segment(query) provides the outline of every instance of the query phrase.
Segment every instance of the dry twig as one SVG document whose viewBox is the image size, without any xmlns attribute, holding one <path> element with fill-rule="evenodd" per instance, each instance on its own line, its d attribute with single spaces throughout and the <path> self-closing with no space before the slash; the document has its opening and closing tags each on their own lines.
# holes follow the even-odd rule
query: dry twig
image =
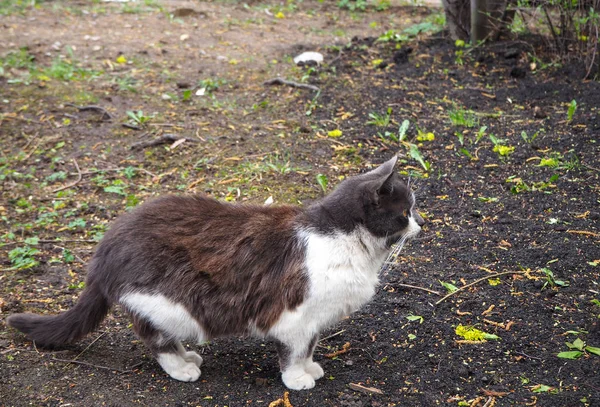
<svg viewBox="0 0 600 407">
<path fill-rule="evenodd" d="M 321 90 L 317 87 L 313 85 L 308 84 L 304 84 L 279 78 L 274 78 L 269 80 L 268 80 L 263 83 L 265 85 L 285 85 L 298 88 L 302 88 L 311 90 L 319 92 Z"/>
<path fill-rule="evenodd" d="M 131 145 L 130 149 L 138 149 L 155 146 L 163 144 L 172 143 L 176 142 L 180 140 L 183 140 L 188 142 L 197 143 L 198 141 L 192 138 L 178 136 L 173 134 L 165 134 L 152 140 L 138 142 Z"/>
<path fill-rule="evenodd" d="M 76 168 L 78 173 L 78 177 L 76 181 L 72 183 L 59 188 L 53 190 L 52 192 L 55 193 L 72 187 L 77 185 L 82 179 L 82 173 L 78 164 L 75 158 L 73 158 L 73 162 Z"/>
<path fill-rule="evenodd" d="M 113 117 L 107 110 L 100 106 L 94 105 L 79 106 L 71 103 L 65 103 L 65 106 L 70 106 L 75 108 L 79 111 L 96 111 L 102 113 L 102 118 L 107 117 L 108 121 L 109 120 L 113 119 Z"/>
<path fill-rule="evenodd" d="M 482 281 L 492 278 L 508 274 L 524 274 L 527 272 L 521 271 L 506 271 L 508 272 L 504 272 L 498 273 L 481 278 L 471 283 L 466 285 L 459 288 L 455 291 L 451 292 L 445 296 L 435 303 L 435 305 L 439 305 L 440 303 L 444 301 L 451 296 L 455 295 L 455 294 L 481 282 Z"/>
<path fill-rule="evenodd" d="M 392 285 L 394 285 L 403 287 L 408 288 L 420 290 L 424 291 L 438 295 L 442 295 L 440 292 L 426 288 L 412 285 L 400 283 L 396 283 Z"/>
<path fill-rule="evenodd" d="M 384 392 L 379 389 L 372 387 L 367 387 L 359 384 L 353 383 L 349 383 L 348 386 L 350 389 L 367 394 L 384 394 L 382 393 Z"/>
<path fill-rule="evenodd" d="M 115 371 L 121 373 L 127 373 L 131 371 L 132 370 L 124 370 L 116 368 L 94 364 L 87 362 L 80 361 L 76 360 L 71 360 L 55 358 L 50 359 L 54 361 L 71 364 L 77 364 L 86 366 L 93 367 L 100 369 Z"/>
</svg>

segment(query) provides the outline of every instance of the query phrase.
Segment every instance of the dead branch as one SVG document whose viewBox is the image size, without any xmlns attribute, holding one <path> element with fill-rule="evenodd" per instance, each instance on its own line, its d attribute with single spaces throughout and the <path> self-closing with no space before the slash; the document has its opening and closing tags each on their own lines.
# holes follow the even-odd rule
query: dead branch
<svg viewBox="0 0 600 407">
<path fill-rule="evenodd" d="M 76 360 L 72 360 L 56 358 L 54 358 L 54 357 L 50 360 L 69 364 L 77 364 L 106 370 L 115 371 L 119 373 L 127 373 L 132 371 L 130 370 L 124 370 L 116 368 L 94 364 L 87 362 L 80 361 Z"/>
<path fill-rule="evenodd" d="M 359 384 L 353 383 L 349 383 L 348 386 L 350 389 L 367 394 L 384 394 L 382 393 L 384 392 L 379 389 L 372 387 L 367 387 Z"/>
<path fill-rule="evenodd" d="M 304 84 L 279 78 L 274 78 L 269 80 L 268 80 L 263 83 L 265 85 L 285 85 L 293 87 L 307 89 L 319 92 L 321 90 L 317 87 L 313 85 L 308 84 Z"/>
<path fill-rule="evenodd" d="M 70 188 L 77 185 L 82 179 L 82 173 L 76 159 L 73 158 L 73 161 L 78 173 L 78 177 L 76 181 L 72 183 L 56 189 L 52 191 L 54 193 Z"/>
<path fill-rule="evenodd" d="M 94 105 L 79 106 L 71 103 L 65 103 L 65 106 L 70 106 L 75 108 L 79 111 L 94 111 L 102 113 L 102 118 L 106 117 L 108 120 L 112 120 L 113 116 L 104 108 L 100 106 Z"/>
<path fill-rule="evenodd" d="M 508 274 L 525 274 L 525 272 L 521 271 L 508 271 L 506 272 L 497 273 L 495 274 L 486 276 L 477 280 L 471 283 L 461 287 L 454 291 L 448 294 L 435 303 L 435 305 L 439 305 L 440 303 L 444 301 L 451 296 L 455 295 L 455 294 L 468 288 L 479 283 L 484 280 L 500 276 Z"/>
<path fill-rule="evenodd" d="M 104 331 L 95 339 L 83 350 L 73 359 L 70 361 L 73 363 L 75 363 L 80 356 L 82 355 L 90 348 L 101 338 L 106 334 L 106 331 Z M 63 369 L 67 368 L 70 365 L 68 364 L 64 366 Z"/>
<path fill-rule="evenodd" d="M 164 134 L 159 137 L 152 140 L 139 142 L 135 143 L 131 145 L 130 149 L 138 149 L 160 145 L 170 143 L 176 142 L 182 140 L 189 142 L 196 143 L 199 141 L 192 138 L 187 137 L 183 137 L 172 134 Z"/>
<path fill-rule="evenodd" d="M 408 284 L 396 283 L 392 285 L 408 288 L 414 289 L 421 290 L 438 295 L 442 295 L 440 292 L 426 288 L 417 286 L 410 285 Z"/>
</svg>

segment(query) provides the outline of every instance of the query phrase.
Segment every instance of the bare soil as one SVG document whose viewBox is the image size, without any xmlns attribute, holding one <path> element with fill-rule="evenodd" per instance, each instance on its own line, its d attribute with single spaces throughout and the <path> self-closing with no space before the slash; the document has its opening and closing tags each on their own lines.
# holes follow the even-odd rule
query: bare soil
<svg viewBox="0 0 600 407">
<path fill-rule="evenodd" d="M 339 178 L 362 171 L 398 152 L 401 170 L 416 185 L 417 203 L 428 224 L 383 276 L 380 290 L 372 303 L 324 333 L 315 356 L 327 372 L 314 389 L 288 395 L 292 406 L 600 406 L 600 356 L 593 353 L 600 344 L 600 145 L 600 84 L 581 80 L 582 68 L 576 63 L 556 66 L 539 37 L 505 40 L 484 49 L 466 49 L 460 65 L 454 43 L 442 34 L 423 35 L 402 43 L 374 41 L 384 32 L 431 20 L 439 10 L 394 5 L 385 11 L 349 12 L 332 2 L 258 3 L 170 1 L 119 4 L 58 1 L 43 3 L 37 8 L 10 6 L 0 16 L 0 145 L 1 215 L 0 312 L 0 406 L 267 406 L 284 395 L 273 344 L 242 338 L 219 339 L 199 349 L 205 361 L 199 382 L 181 383 L 168 378 L 130 329 L 128 320 L 117 307 L 94 334 L 65 350 L 42 350 L 3 323 L 14 312 L 58 313 L 76 302 L 95 242 L 116 216 L 149 197 L 166 193 L 208 193 L 222 200 L 261 203 L 271 195 L 276 203 L 305 204 L 323 195 L 316 174 L 324 174 L 330 191 Z M 325 65 L 296 68 L 291 59 L 305 49 L 325 54 Z M 457 326 L 471 326 L 498 337 L 484 342 L 468 341 L 456 334 Z M 319 87 L 320 92 L 283 86 L 264 86 L 263 82 L 276 76 Z M 132 149 L 133 145 L 166 135 L 187 140 Z M 575 361 L 556 356 L 571 350 L 567 343 L 584 349 Z M 394 140 L 404 119 L 411 122 L 402 143 Z M 16 249 L 38 250 L 19 261 Z M 444 282 L 461 289 L 448 298 Z M 326 356 L 348 344 L 348 350 L 335 357 Z M 23 63 L 15 55 L 29 55 Z M 77 109 L 91 105 L 105 109 Z"/>
</svg>

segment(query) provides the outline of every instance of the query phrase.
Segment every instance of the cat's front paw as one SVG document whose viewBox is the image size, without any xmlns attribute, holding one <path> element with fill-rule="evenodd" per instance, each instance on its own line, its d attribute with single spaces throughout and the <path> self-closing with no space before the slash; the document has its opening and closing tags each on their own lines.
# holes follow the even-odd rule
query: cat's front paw
<svg viewBox="0 0 600 407">
<path fill-rule="evenodd" d="M 315 385 L 315 379 L 309 374 L 304 372 L 296 371 L 291 372 L 284 372 L 282 375 L 282 379 L 286 387 L 292 390 L 301 390 L 312 389 Z"/>
<path fill-rule="evenodd" d="M 202 365 L 203 361 L 202 357 L 195 352 L 191 351 L 188 351 L 184 353 L 183 357 L 186 362 L 194 363 L 195 365 L 199 367 Z"/>
<path fill-rule="evenodd" d="M 322 368 L 318 363 L 314 362 L 310 362 L 306 364 L 305 368 L 305 372 L 311 376 L 314 380 L 318 380 L 324 376 L 324 372 Z"/>
<path fill-rule="evenodd" d="M 193 382 L 198 380 L 201 374 L 200 368 L 193 362 L 190 362 L 168 372 L 167 372 L 171 377 L 177 380 L 185 382 Z"/>
</svg>

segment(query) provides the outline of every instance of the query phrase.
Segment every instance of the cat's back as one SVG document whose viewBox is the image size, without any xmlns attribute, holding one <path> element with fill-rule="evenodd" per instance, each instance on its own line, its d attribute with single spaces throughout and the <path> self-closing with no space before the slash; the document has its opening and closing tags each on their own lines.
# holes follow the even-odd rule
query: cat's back
<svg viewBox="0 0 600 407">
<path fill-rule="evenodd" d="M 211 228 L 228 229 L 233 230 L 253 225 L 288 225 L 300 211 L 298 207 L 288 206 L 264 206 L 248 204 L 239 204 L 222 202 L 205 195 L 168 195 L 153 199 L 139 206 L 130 213 L 123 215 L 117 219 L 111 228 L 117 232 L 132 231 L 138 235 L 143 232 L 149 232 L 161 234 L 183 235 L 196 234 Z"/>
<path fill-rule="evenodd" d="M 295 240 L 295 224 L 297 216 L 302 211 L 296 206 L 268 206 L 224 203 L 203 195 L 168 195 L 148 201 L 130 212 L 121 216 L 114 222 L 97 248 L 96 257 L 100 262 L 110 258 L 112 267 L 122 267 L 124 263 L 146 264 L 146 267 L 168 263 L 189 262 L 195 267 L 202 263 L 227 264 L 236 259 L 254 259 L 268 252 L 283 253 Z"/>
</svg>

